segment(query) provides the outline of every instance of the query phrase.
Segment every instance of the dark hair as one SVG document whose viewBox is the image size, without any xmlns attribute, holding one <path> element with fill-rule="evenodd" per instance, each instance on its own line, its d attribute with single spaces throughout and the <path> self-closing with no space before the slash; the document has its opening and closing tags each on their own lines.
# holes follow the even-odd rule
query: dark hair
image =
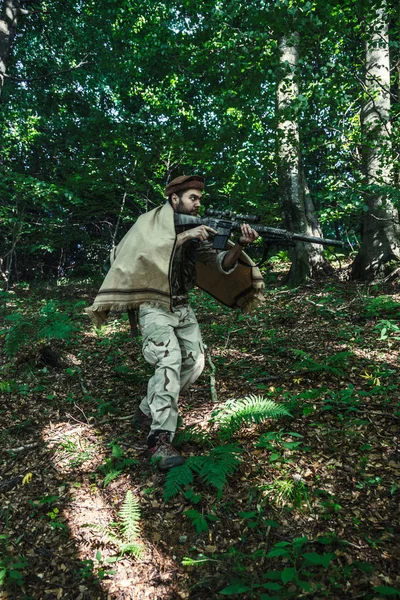
<svg viewBox="0 0 400 600">
<path fill-rule="evenodd" d="M 181 200 L 183 195 L 186 190 L 180 190 L 176 192 L 174 192 L 179 198 Z M 172 195 L 173 195 L 172 193 L 169 197 L 168 195 L 168 201 L 171 205 L 172 207 Z"/>
</svg>

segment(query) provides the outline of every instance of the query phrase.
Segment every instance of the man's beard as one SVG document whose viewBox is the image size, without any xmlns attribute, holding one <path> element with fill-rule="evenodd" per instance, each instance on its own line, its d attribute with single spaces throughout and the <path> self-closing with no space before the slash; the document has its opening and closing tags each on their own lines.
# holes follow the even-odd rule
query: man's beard
<svg viewBox="0 0 400 600">
<path fill-rule="evenodd" d="M 179 202 L 177 206 L 177 213 L 182 214 L 190 215 L 191 216 L 198 216 L 199 214 L 199 208 L 192 208 L 191 210 L 186 208 L 185 207 L 181 199 L 179 199 Z"/>
</svg>

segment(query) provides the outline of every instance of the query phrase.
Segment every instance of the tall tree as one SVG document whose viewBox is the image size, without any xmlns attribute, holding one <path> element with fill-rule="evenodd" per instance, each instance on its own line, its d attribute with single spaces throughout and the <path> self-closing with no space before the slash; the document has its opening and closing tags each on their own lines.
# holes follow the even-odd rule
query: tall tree
<svg viewBox="0 0 400 600">
<path fill-rule="evenodd" d="M 363 141 L 362 150 L 365 173 L 365 202 L 367 210 L 363 222 L 361 248 L 352 266 L 352 279 L 371 280 L 382 271 L 387 263 L 400 260 L 400 232 L 398 211 L 391 199 L 390 195 L 393 190 L 393 175 L 391 161 L 390 80 L 390 63 L 387 4 L 385 0 L 377 7 L 373 9 L 373 17 L 370 24 L 366 42 L 365 67 L 365 100 L 361 115 L 363 131 Z"/>
<path fill-rule="evenodd" d="M 2 92 L 7 68 L 7 64 L 11 48 L 16 34 L 18 21 L 22 15 L 26 14 L 29 12 L 21 6 L 25 3 L 20 0 L 3 0 L 0 19 L 0 97 Z"/>
<path fill-rule="evenodd" d="M 299 34 L 295 33 L 282 36 L 279 42 L 280 56 L 280 68 L 282 75 L 277 86 L 277 102 L 278 124 L 277 131 L 278 175 L 283 214 L 287 230 L 296 231 L 316 237 L 321 236 L 321 231 L 316 216 L 314 207 L 307 184 L 302 162 L 298 117 L 299 97 L 299 89 L 297 72 L 299 57 Z M 327 267 L 321 248 L 314 244 L 298 243 L 291 251 L 292 264 L 287 279 L 287 284 L 295 286 L 316 275 Z"/>
</svg>

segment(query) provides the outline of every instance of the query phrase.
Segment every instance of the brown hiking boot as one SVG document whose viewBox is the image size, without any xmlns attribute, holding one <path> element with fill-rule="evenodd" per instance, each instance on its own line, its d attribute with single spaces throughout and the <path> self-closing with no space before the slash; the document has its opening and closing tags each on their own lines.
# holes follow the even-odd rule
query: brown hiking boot
<svg viewBox="0 0 400 600">
<path fill-rule="evenodd" d="M 152 462 L 156 462 L 159 470 L 166 471 L 172 468 L 183 464 L 185 460 L 171 444 L 170 441 L 170 432 L 166 431 L 156 431 L 149 436 L 148 441 L 148 447 Z"/>
</svg>

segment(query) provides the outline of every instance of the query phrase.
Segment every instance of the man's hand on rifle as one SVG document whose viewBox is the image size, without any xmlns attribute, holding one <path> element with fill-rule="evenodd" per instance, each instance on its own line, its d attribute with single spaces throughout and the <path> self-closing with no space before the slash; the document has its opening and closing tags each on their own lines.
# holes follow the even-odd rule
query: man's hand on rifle
<svg viewBox="0 0 400 600">
<path fill-rule="evenodd" d="M 243 234 L 239 237 L 238 242 L 240 246 L 246 246 L 251 243 L 255 241 L 259 236 L 258 232 L 255 231 L 250 225 L 246 224 L 241 224 L 241 234 Z"/>
<path fill-rule="evenodd" d="M 233 268 L 235 264 L 239 258 L 244 247 L 253 242 L 259 237 L 259 234 L 247 224 L 241 224 L 241 235 L 238 239 L 235 245 L 229 249 L 224 258 L 222 264 L 223 269 L 227 271 Z"/>
<path fill-rule="evenodd" d="M 214 229 L 206 225 L 201 225 L 183 232 L 177 235 L 177 247 L 181 246 L 184 243 L 190 240 L 194 240 L 196 239 L 200 241 L 200 242 L 208 240 L 210 234 L 216 235 L 218 233 Z"/>
</svg>

